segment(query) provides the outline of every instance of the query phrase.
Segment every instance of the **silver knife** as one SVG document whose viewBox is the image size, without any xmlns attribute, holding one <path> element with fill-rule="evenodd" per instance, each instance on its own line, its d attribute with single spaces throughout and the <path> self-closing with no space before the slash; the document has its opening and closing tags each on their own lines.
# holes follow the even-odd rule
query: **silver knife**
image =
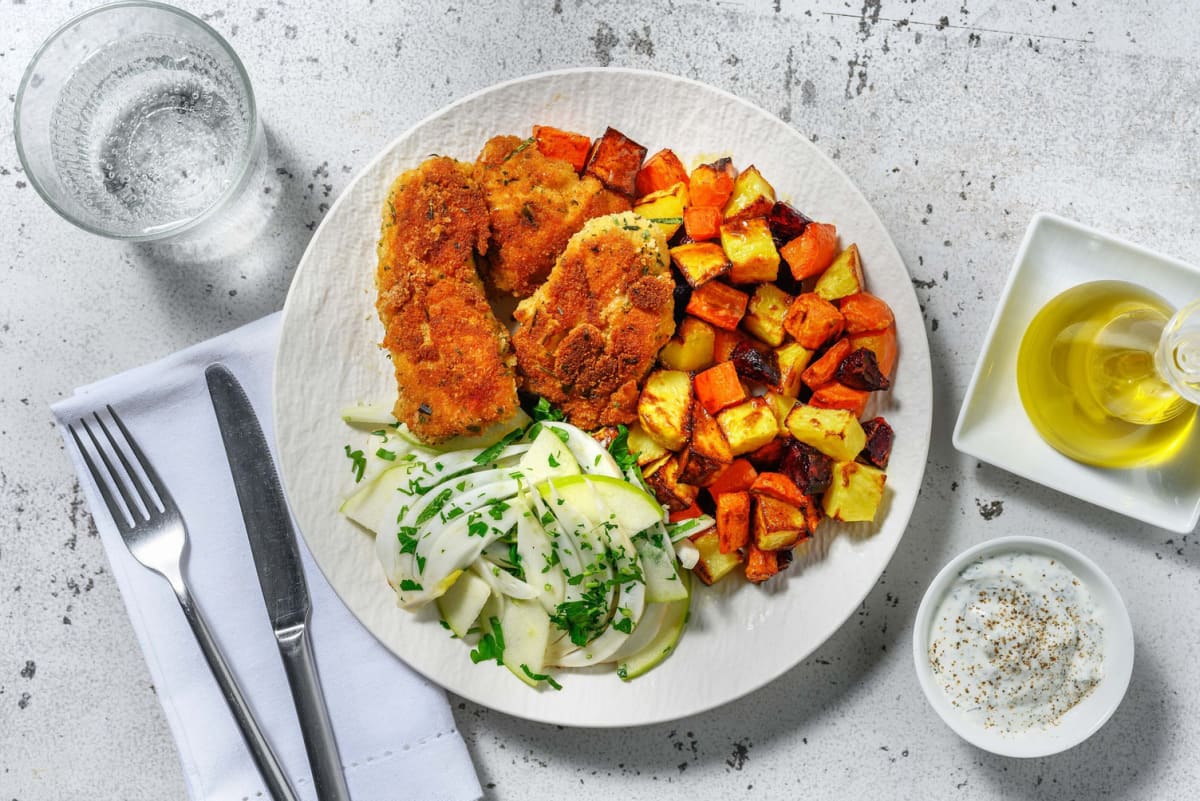
<svg viewBox="0 0 1200 801">
<path fill-rule="evenodd" d="M 294 529 L 265 437 L 250 402 L 235 376 L 221 364 L 208 365 L 205 374 L 235 485 L 263 595 L 294 700 L 319 801 L 349 801 L 349 794 L 318 676 L 307 629 L 310 616 L 310 603 Z"/>
</svg>

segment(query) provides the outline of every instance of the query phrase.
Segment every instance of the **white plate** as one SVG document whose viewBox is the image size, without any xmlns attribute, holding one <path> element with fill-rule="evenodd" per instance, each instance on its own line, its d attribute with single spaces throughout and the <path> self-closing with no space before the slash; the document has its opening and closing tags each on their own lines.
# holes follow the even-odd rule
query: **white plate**
<svg viewBox="0 0 1200 801">
<path fill-rule="evenodd" d="M 695 82 L 655 73 L 621 70 L 577 70 L 539 75 L 496 86 L 452 104 L 402 135 L 356 177 L 319 227 L 300 264 L 286 304 L 275 378 L 276 429 L 285 487 L 306 541 L 331 585 L 363 624 L 409 665 L 456 694 L 515 716 L 565 725 L 606 727 L 658 722 L 700 712 L 748 693 L 783 673 L 817 648 L 844 622 L 879 578 L 906 528 L 925 468 L 931 417 L 931 371 L 922 318 L 904 263 L 876 214 L 847 177 L 813 145 L 779 119 L 731 95 Z M 697 592 L 691 622 L 676 653 L 659 668 L 628 684 L 609 671 L 564 674 L 562 692 L 531 690 L 495 664 L 472 665 L 462 642 L 450 640 L 431 614 L 414 615 L 397 609 L 368 536 L 337 514 L 337 505 L 351 487 L 343 447 L 355 439 L 338 414 L 347 403 L 392 400 L 395 391 L 390 363 L 375 345 L 383 335 L 374 310 L 374 273 L 380 209 L 393 178 L 434 152 L 472 161 L 488 137 L 506 132 L 526 137 L 535 122 L 599 136 L 610 124 L 651 150 L 671 146 L 687 165 L 729 153 L 740 168 L 755 163 L 782 196 L 816 219 L 836 222 L 844 242 L 859 244 L 870 290 L 888 301 L 895 313 L 901 350 L 895 384 L 877 409 L 895 426 L 896 438 L 880 525 L 831 538 L 835 526 L 826 525 L 819 555 L 760 588 L 735 577 Z"/>
<path fill-rule="evenodd" d="M 1014 536 L 993 539 L 970 548 L 951 560 L 934 578 L 922 599 L 914 624 L 914 662 L 919 682 L 930 704 L 948 726 L 967 741 L 993 753 L 1014 757 L 1041 757 L 1064 751 L 1084 741 L 1103 726 L 1119 706 L 1127 690 L 1134 664 L 1134 638 L 1130 619 L 1118 589 L 1097 565 L 1078 551 L 1051 540 L 1033 537 Z M 1053 726 L 1015 734 L 1002 732 L 999 728 L 987 728 L 963 715 L 950 701 L 934 674 L 929 659 L 929 646 L 938 606 L 962 571 L 977 560 L 999 554 L 1012 552 L 1041 555 L 1056 559 L 1079 579 L 1095 603 L 1103 630 L 1102 660 L 1103 676 L 1094 689 Z"/>
<path fill-rule="evenodd" d="M 1102 507 L 1178 533 L 1191 533 L 1200 519 L 1200 441 L 1195 433 L 1171 462 L 1151 468 L 1105 469 L 1077 463 L 1055 450 L 1040 437 L 1023 410 L 1016 383 L 1016 364 L 1021 338 L 1037 312 L 1054 297 L 1073 286 L 1093 280 L 1122 280 L 1140 284 L 1178 307 L 1200 296 L 1200 269 L 1052 214 L 1037 214 L 1029 226 L 991 324 L 955 427 L 953 441 L 956 449 L 1015 474 Z"/>
</svg>

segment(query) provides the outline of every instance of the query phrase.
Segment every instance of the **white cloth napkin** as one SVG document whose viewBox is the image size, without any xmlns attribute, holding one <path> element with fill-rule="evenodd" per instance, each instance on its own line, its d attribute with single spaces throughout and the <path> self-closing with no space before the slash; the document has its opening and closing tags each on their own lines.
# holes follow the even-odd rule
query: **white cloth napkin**
<svg viewBox="0 0 1200 801">
<path fill-rule="evenodd" d="M 275 314 L 157 362 L 87 386 L 52 408 L 60 427 L 111 403 L 171 491 L 188 525 L 191 548 L 183 572 L 257 717 L 302 799 L 316 799 L 292 699 L 268 619 L 203 371 L 212 362 L 221 361 L 238 377 L 255 407 L 268 440 L 274 442 L 271 411 L 271 376 L 280 317 Z M 482 795 L 476 775 L 442 691 L 413 672 L 362 628 L 330 588 L 301 541 L 301 551 L 313 609 L 311 631 L 316 660 L 352 798 L 359 801 L 464 801 Z M 235 801 L 268 797 L 263 782 L 167 582 L 135 561 L 127 550 L 68 433 L 62 430 L 177 746 L 190 796 L 195 801 Z"/>
</svg>

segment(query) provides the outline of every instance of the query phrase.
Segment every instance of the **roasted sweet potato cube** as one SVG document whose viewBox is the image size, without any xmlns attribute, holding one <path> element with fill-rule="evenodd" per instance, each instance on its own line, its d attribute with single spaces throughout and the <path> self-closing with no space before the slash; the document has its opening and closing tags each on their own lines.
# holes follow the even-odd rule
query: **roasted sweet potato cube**
<svg viewBox="0 0 1200 801">
<path fill-rule="evenodd" d="M 558 159 L 569 162 L 577 173 L 585 167 L 591 143 L 590 137 L 549 126 L 533 125 L 533 135 L 538 151 L 548 158 Z"/>
<path fill-rule="evenodd" d="M 698 287 L 728 272 L 730 263 L 723 249 L 716 242 L 696 242 L 679 245 L 670 249 L 670 254 L 673 262 L 690 286 Z"/>
<path fill-rule="evenodd" d="M 715 207 L 722 210 L 722 220 L 724 207 L 732 194 L 737 173 L 729 158 L 724 158 L 715 162 L 700 165 L 692 171 L 689 180 L 689 187 L 692 193 L 692 203 L 696 206 Z"/>
<path fill-rule="evenodd" d="M 831 518 L 847 522 L 874 521 L 883 495 L 887 476 L 883 471 L 875 467 L 851 461 L 838 461 L 833 466 L 833 480 L 822 498 L 824 513 Z"/>
<path fill-rule="evenodd" d="M 751 495 L 745 491 L 722 493 L 716 500 L 716 526 L 719 543 L 719 548 L 722 553 L 732 553 L 745 546 L 749 542 L 751 511 Z"/>
<path fill-rule="evenodd" d="M 739 455 L 755 450 L 777 436 L 779 429 L 776 419 L 767 402 L 760 397 L 754 397 L 742 403 L 724 410 L 717 414 L 717 419 L 734 455 Z"/>
<path fill-rule="evenodd" d="M 833 381 L 815 388 L 808 402 L 811 406 L 829 409 L 843 409 L 849 411 L 857 418 L 861 418 L 865 412 L 870 396 L 869 392 L 847 386 L 837 381 Z"/>
<path fill-rule="evenodd" d="M 814 293 L 803 293 L 795 298 L 789 308 L 784 320 L 784 328 L 795 340 L 808 349 L 815 350 L 840 336 L 844 327 L 844 319 L 838 309 L 827 300 Z"/>
<path fill-rule="evenodd" d="M 881 331 L 867 332 L 850 336 L 850 343 L 853 349 L 866 348 L 870 350 L 875 354 L 877 363 L 881 372 L 886 376 L 892 376 L 898 353 L 898 345 L 895 324 Z"/>
<path fill-rule="evenodd" d="M 880 298 L 865 292 L 861 292 L 840 298 L 839 309 L 845 319 L 845 330 L 847 334 L 856 334 L 885 329 L 894 324 L 894 315 L 889 305 Z"/>
<path fill-rule="evenodd" d="M 779 563 L 778 552 L 773 550 L 769 551 L 763 550 L 751 541 L 748 550 L 745 571 L 746 579 L 754 583 L 762 583 L 778 573 L 781 568 Z"/>
<path fill-rule="evenodd" d="M 823 355 L 813 362 L 802 372 L 801 377 L 804 384 L 813 389 L 828 383 L 833 379 L 842 360 L 852 352 L 852 344 L 848 339 L 844 338 L 834 343 Z"/>
<path fill-rule="evenodd" d="M 775 190 L 760 173 L 756 167 L 752 165 L 740 173 L 734 181 L 732 194 L 722 210 L 727 221 L 743 218 L 760 217 L 764 218 L 775 205 Z"/>
<path fill-rule="evenodd" d="M 636 193 L 636 177 L 648 150 L 613 128 L 609 127 L 600 139 L 596 140 L 584 171 L 598 179 L 607 188 L 632 198 Z"/>
<path fill-rule="evenodd" d="M 695 502 L 699 494 L 699 487 L 681 481 L 681 465 L 679 455 L 672 455 L 651 475 L 645 477 L 646 484 L 655 495 L 658 501 L 670 511 L 679 511 L 687 508 Z"/>
<path fill-rule="evenodd" d="M 772 283 L 762 283 L 755 290 L 748 303 L 747 312 L 742 321 L 743 328 L 761 341 L 772 346 L 782 345 L 785 335 L 783 323 L 793 299 L 792 297 Z"/>
<path fill-rule="evenodd" d="M 752 528 L 754 543 L 760 550 L 769 551 L 790 547 L 807 534 L 807 525 L 803 514 L 798 507 L 767 495 L 755 495 Z"/>
<path fill-rule="evenodd" d="M 786 428 L 785 422 L 787 415 L 796 404 L 797 400 L 796 396 L 784 392 L 769 390 L 763 396 L 774 413 L 779 424 L 781 437 L 791 437 Z"/>
<path fill-rule="evenodd" d="M 810 496 L 823 494 L 832 480 L 832 459 L 809 445 L 793 439 L 785 440 L 784 452 L 779 469 L 803 493 Z"/>
<path fill-rule="evenodd" d="M 668 514 L 668 522 L 678 522 L 698 518 L 704 514 L 698 503 L 694 502 L 690 506 L 683 510 L 673 511 Z"/>
<path fill-rule="evenodd" d="M 723 216 L 720 208 L 713 206 L 701 206 L 691 205 L 684 209 L 683 221 L 686 234 L 691 239 L 697 242 L 712 240 L 719 237 Z"/>
<path fill-rule="evenodd" d="M 821 274 L 813 288 L 813 292 L 830 301 L 835 300 L 864 291 L 864 281 L 859 252 L 856 244 L 852 244 L 842 252 L 826 270 Z"/>
<path fill-rule="evenodd" d="M 784 438 L 778 436 L 770 441 L 745 455 L 757 469 L 770 471 L 777 469 L 783 454 Z"/>
<path fill-rule="evenodd" d="M 667 455 L 669 451 L 647 434 L 637 421 L 628 426 L 627 446 L 629 451 L 634 454 L 639 466 L 643 467 Z"/>
<path fill-rule="evenodd" d="M 638 402 L 638 421 L 647 434 L 666 449 L 676 451 L 683 447 L 690 433 L 693 397 L 691 377 L 686 372 L 671 370 L 654 370 L 647 379 Z"/>
<path fill-rule="evenodd" d="M 767 221 L 770 227 L 775 244 L 779 247 L 801 236 L 811 220 L 786 202 L 778 201 L 767 215 Z"/>
<path fill-rule="evenodd" d="M 659 353 L 659 362 L 670 369 L 690 372 L 703 369 L 713 363 L 714 333 L 713 327 L 707 323 L 694 317 L 686 316 L 677 328 L 675 333 Z"/>
<path fill-rule="evenodd" d="M 838 252 L 838 239 L 835 225 L 810 221 L 801 235 L 780 247 L 780 255 L 787 264 L 794 279 L 800 281 L 821 274 L 830 266 Z"/>
<path fill-rule="evenodd" d="M 866 436 L 855 414 L 843 409 L 827 409 L 799 403 L 789 414 L 786 420 L 786 426 L 794 438 L 813 447 L 837 461 L 846 461 L 854 459 L 865 445 Z"/>
<path fill-rule="evenodd" d="M 710 281 L 695 288 L 686 308 L 686 312 L 707 321 L 720 328 L 732 331 L 736 329 L 745 313 L 749 298 L 747 294 L 720 282 Z"/>
<path fill-rule="evenodd" d="M 698 560 L 692 572 L 703 582 L 707 585 L 711 585 L 730 573 L 744 562 L 739 552 L 721 553 L 718 534 L 715 529 L 709 529 L 691 538 L 699 553 Z"/>
<path fill-rule="evenodd" d="M 711 414 L 715 414 L 728 407 L 738 404 L 745 400 L 746 394 L 733 363 L 726 360 L 696 375 L 694 380 L 695 396 L 699 403 Z"/>
<path fill-rule="evenodd" d="M 727 492 L 748 491 L 759 473 L 747 459 L 735 459 L 706 489 L 714 499 Z"/>
<path fill-rule="evenodd" d="M 750 489 L 750 494 L 757 496 L 766 496 L 799 507 L 804 503 L 804 493 L 788 476 L 780 472 L 767 471 L 760 472 Z"/>
<path fill-rule="evenodd" d="M 681 455 L 681 480 L 701 487 L 709 484 L 732 462 L 734 457 L 723 433 L 716 421 L 700 403 L 694 403 L 693 408 L 692 435 Z"/>
<path fill-rule="evenodd" d="M 730 262 L 729 280 L 736 284 L 743 284 L 774 281 L 777 277 L 780 258 L 772 239 L 769 227 L 763 217 L 740 217 L 721 225 L 720 232 L 721 245 Z"/>
<path fill-rule="evenodd" d="M 867 348 L 858 348 L 846 356 L 839 365 L 836 372 L 836 377 L 839 382 L 851 388 L 868 392 L 886 390 L 890 388 L 890 380 L 882 372 L 873 351 Z"/>
<path fill-rule="evenodd" d="M 731 360 L 736 347 L 742 343 L 750 340 L 750 337 L 739 330 L 733 330 L 717 329 L 715 333 L 714 346 L 714 363 L 719 363 Z"/>
<path fill-rule="evenodd" d="M 744 380 L 770 386 L 778 385 L 780 378 L 780 369 L 776 352 L 762 344 L 747 340 L 735 346 L 730 358 L 739 376 Z"/>
<path fill-rule="evenodd" d="M 880 469 L 885 469 L 889 461 L 894 439 L 894 433 L 892 428 L 883 417 L 877 417 L 862 423 L 863 428 L 867 438 L 867 442 L 858 458 Z"/>
<path fill-rule="evenodd" d="M 781 346 L 775 350 L 780 372 L 780 378 L 776 388 L 779 393 L 793 400 L 799 396 L 803 373 L 807 368 L 813 352 L 799 343 L 793 341 Z"/>
<path fill-rule="evenodd" d="M 646 160 L 636 175 L 635 185 L 637 196 L 642 197 L 667 188 L 677 183 L 687 184 L 689 180 L 687 172 L 674 152 L 669 149 L 662 149 Z"/>
</svg>

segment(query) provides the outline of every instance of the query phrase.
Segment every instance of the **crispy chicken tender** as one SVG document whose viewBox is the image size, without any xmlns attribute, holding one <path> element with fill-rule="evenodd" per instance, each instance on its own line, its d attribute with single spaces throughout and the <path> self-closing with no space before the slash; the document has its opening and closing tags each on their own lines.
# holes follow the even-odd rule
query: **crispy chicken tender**
<svg viewBox="0 0 1200 801">
<path fill-rule="evenodd" d="M 490 425 L 511 418 L 518 408 L 515 362 L 508 333 L 493 314 L 475 266 L 475 252 L 485 252 L 488 239 L 487 210 L 471 164 L 434 156 L 394 181 L 384 209 L 377 268 L 377 310 L 386 332 L 382 344 L 391 353 L 399 392 L 393 414 L 425 442 L 436 443 L 460 434 L 477 434 Z"/>
<path fill-rule="evenodd" d="M 562 408 L 571 423 L 587 430 L 635 420 L 640 384 L 674 330 L 673 287 L 666 241 L 657 226 L 630 212 L 593 219 L 571 238 L 544 285 L 518 305 L 513 317 L 519 322 L 513 340 L 526 388 Z"/>
<path fill-rule="evenodd" d="M 537 147 L 514 136 L 496 136 L 486 143 L 477 162 L 489 212 L 493 247 L 485 267 L 486 277 L 496 289 L 520 298 L 528 297 L 543 282 L 570 238 L 594 217 L 625 211 L 631 208 L 630 199 L 607 189 L 593 176 L 579 176 L 568 162 L 545 157 Z"/>
</svg>

